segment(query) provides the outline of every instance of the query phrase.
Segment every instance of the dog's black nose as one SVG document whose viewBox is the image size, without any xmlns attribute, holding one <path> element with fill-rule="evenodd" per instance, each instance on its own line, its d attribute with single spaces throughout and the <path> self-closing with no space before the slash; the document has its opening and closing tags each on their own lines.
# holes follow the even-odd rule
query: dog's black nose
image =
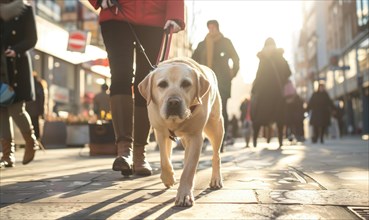
<svg viewBox="0 0 369 220">
<path fill-rule="evenodd" d="M 180 100 L 177 98 L 169 98 L 168 101 L 168 107 L 171 108 L 175 108 L 179 106 L 180 104 Z"/>
<path fill-rule="evenodd" d="M 168 116 L 173 115 L 178 115 L 179 117 L 181 110 L 181 100 L 179 98 L 175 97 L 172 97 L 167 100 L 167 114 Z"/>
</svg>

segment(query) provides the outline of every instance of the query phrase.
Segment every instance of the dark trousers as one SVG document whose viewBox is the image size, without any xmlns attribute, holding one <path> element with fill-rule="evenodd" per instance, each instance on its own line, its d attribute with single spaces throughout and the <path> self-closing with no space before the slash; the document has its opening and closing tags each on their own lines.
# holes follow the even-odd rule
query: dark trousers
<svg viewBox="0 0 369 220">
<path fill-rule="evenodd" d="M 324 126 L 313 126 L 313 133 L 312 142 L 315 143 L 320 139 L 320 142 L 323 143 L 324 143 L 324 138 L 326 127 Z"/>
<path fill-rule="evenodd" d="M 138 85 L 152 69 L 144 55 L 140 50 L 133 34 L 129 27 L 127 22 L 110 20 L 112 21 L 101 22 L 101 30 L 108 57 L 111 70 L 111 79 L 110 94 L 111 96 L 119 94 L 128 95 L 132 95 L 132 84 L 135 97 L 135 105 L 138 106 L 146 107 L 146 102 L 138 91 Z M 152 64 L 155 64 L 161 44 L 163 33 L 163 29 L 160 27 L 152 27 L 148 26 L 132 25 L 146 53 Z"/>
<path fill-rule="evenodd" d="M 34 133 L 37 139 L 40 139 L 40 133 L 39 120 L 39 116 L 31 116 L 31 121 L 34 128 Z"/>
</svg>

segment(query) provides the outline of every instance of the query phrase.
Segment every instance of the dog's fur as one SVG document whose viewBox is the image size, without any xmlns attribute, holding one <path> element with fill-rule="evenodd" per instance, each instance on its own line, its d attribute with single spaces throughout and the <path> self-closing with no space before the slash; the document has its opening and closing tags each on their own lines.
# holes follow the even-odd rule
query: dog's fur
<svg viewBox="0 0 369 220">
<path fill-rule="evenodd" d="M 161 166 L 161 177 L 162 181 L 167 188 L 172 187 L 175 183 L 175 178 L 171 158 L 172 150 L 170 137 L 175 136 L 180 138 L 185 149 L 184 162 L 184 168 L 180 181 L 175 202 L 176 206 L 192 206 L 194 202 L 193 190 L 194 184 L 194 178 L 199 160 L 201 149 L 203 142 L 203 131 L 213 145 L 212 172 L 212 176 L 210 182 L 210 188 L 217 189 L 222 188 L 223 184 L 220 168 L 221 164 L 220 149 L 224 132 L 221 101 L 218 89 L 216 76 L 212 70 L 205 66 L 199 64 L 189 58 L 176 58 L 160 63 L 139 85 L 139 90 L 143 97 L 147 100 L 149 120 L 154 130 L 157 142 L 160 148 Z"/>
</svg>

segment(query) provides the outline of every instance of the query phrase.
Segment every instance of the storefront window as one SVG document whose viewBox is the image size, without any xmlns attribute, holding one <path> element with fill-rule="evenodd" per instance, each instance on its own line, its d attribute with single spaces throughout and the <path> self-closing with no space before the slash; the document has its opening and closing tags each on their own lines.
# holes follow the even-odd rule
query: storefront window
<svg viewBox="0 0 369 220">
<path fill-rule="evenodd" d="M 328 90 L 333 88 L 335 83 L 334 82 L 334 71 L 328 71 L 326 77 L 327 81 L 326 79 L 326 89 Z"/>
<path fill-rule="evenodd" d="M 91 93 L 95 94 L 101 91 L 101 86 L 106 80 L 101 75 L 91 72 L 87 72 L 87 73 L 85 76 L 85 92 L 87 93 Z"/>
<path fill-rule="evenodd" d="M 346 79 L 349 79 L 356 76 L 357 72 L 356 59 L 356 52 L 355 50 L 351 50 L 346 56 L 346 60 L 345 65 L 351 67 L 349 68 L 351 69 L 343 71 L 345 72 Z"/>
<path fill-rule="evenodd" d="M 367 27 L 369 18 L 368 12 L 369 14 L 369 4 L 368 0 L 357 0 L 356 3 L 357 14 L 358 22 L 358 26 L 361 27 Z"/>
<path fill-rule="evenodd" d="M 358 59 L 357 57 L 358 61 L 359 70 L 362 74 L 369 71 L 369 39 L 367 39 L 363 41 L 359 46 L 357 53 Z"/>
<path fill-rule="evenodd" d="M 70 90 L 74 90 L 75 88 L 75 79 L 74 75 L 75 75 L 74 69 L 74 65 L 71 64 L 64 61 L 60 59 L 54 58 L 54 62 L 53 75 L 54 75 L 53 80 L 53 84 L 67 88 Z"/>
<path fill-rule="evenodd" d="M 42 53 L 38 51 L 33 49 L 34 50 L 30 50 L 30 54 L 31 58 L 33 71 L 36 71 L 39 76 L 43 78 L 45 78 L 45 73 L 43 73 L 42 68 Z"/>
</svg>

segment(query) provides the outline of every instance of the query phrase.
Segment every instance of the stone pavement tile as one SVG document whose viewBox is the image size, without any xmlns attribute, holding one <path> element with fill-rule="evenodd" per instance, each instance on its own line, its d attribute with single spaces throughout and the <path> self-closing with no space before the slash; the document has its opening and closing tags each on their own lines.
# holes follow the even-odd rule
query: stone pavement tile
<svg viewBox="0 0 369 220">
<path fill-rule="evenodd" d="M 52 191 L 50 190 L 42 192 L 28 192 L 10 191 L 6 193 L 2 193 L 1 203 L 27 202 L 46 203 L 61 203 L 88 202 L 97 203 L 104 202 L 108 203 L 117 202 L 121 203 L 125 202 L 156 203 L 164 203 L 173 200 L 173 202 L 177 192 L 177 189 L 147 190 L 142 189 L 138 190 L 112 190 L 106 189 L 100 190 L 92 189 L 86 189 L 83 187 L 78 189 L 69 191 Z M 256 203 L 257 201 L 254 191 L 250 190 L 214 190 L 207 189 L 203 190 L 194 190 L 194 194 L 196 202 L 203 203 Z"/>
<path fill-rule="evenodd" d="M 113 203 L 166 203 L 169 201 L 173 202 L 176 194 L 176 190 L 159 190 L 161 191 L 153 190 L 90 190 L 78 189 L 78 190 L 67 192 L 47 192 L 34 197 L 28 200 L 23 201 L 29 203 L 46 203 L 44 204 L 54 203 L 108 203 L 106 204 Z"/>
<path fill-rule="evenodd" d="M 254 191 L 252 190 L 232 190 L 228 189 L 214 190 L 208 189 L 203 191 L 195 197 L 195 202 L 199 204 L 200 203 L 221 203 L 225 204 L 229 203 L 233 203 L 237 204 L 246 203 L 250 204 L 251 203 L 257 203 L 257 199 Z M 198 192 L 198 190 L 195 190 L 195 196 Z"/>
<path fill-rule="evenodd" d="M 258 170 L 234 170 L 230 169 L 223 171 L 224 184 L 224 188 L 237 189 L 276 189 L 280 190 L 311 189 L 315 189 L 319 190 L 321 188 L 314 182 L 309 181 L 292 170 L 270 170 L 266 169 Z"/>
<path fill-rule="evenodd" d="M 259 202 L 263 204 L 277 203 L 280 204 L 300 204 L 323 205 L 329 205 L 352 206 L 369 206 L 368 195 L 368 191 L 357 191 L 345 189 L 343 190 L 285 190 L 256 190 L 257 197 Z"/>
<path fill-rule="evenodd" d="M 14 192 L 9 192 L 3 193 L 5 192 L 0 192 L 0 206 L 5 206 L 10 204 L 22 202 L 34 197 L 41 195 L 39 194 L 43 194 L 46 192 L 34 191 L 35 192 L 30 191 L 24 192 L 25 191 L 18 192 L 20 191 L 16 192 L 12 191 Z M 0 210 L 0 219 L 2 219 L 1 216 L 2 214 Z"/>
<path fill-rule="evenodd" d="M 336 166 L 329 171 L 326 167 L 325 170 L 322 169 L 306 172 L 309 176 L 319 181 L 319 183 L 329 190 L 346 189 L 353 189 L 363 191 L 368 191 L 369 187 L 369 171 L 367 170 L 358 169 L 352 170 L 354 169 L 344 170 L 342 169 L 338 170 Z M 369 163 L 366 165 L 369 166 Z"/>
<path fill-rule="evenodd" d="M 286 206 L 282 205 L 267 204 L 263 205 L 251 204 L 220 204 L 198 203 L 189 208 L 176 207 L 171 203 L 76 203 L 25 203 L 23 204 L 16 204 L 4 207 L 0 209 L 2 219 L 12 220 L 13 219 L 35 219 L 39 220 L 48 219 L 140 219 L 234 219 L 328 219 L 343 219 L 348 220 L 357 218 L 352 214 L 341 207 L 331 206 L 293 205 Z"/>
<path fill-rule="evenodd" d="M 45 181 L 50 180 L 48 181 L 67 180 L 79 180 L 84 181 L 99 177 L 100 176 L 105 174 L 110 173 L 111 169 L 101 169 L 101 167 L 93 168 L 95 167 L 89 167 L 86 165 L 77 166 L 77 165 L 73 167 L 69 165 L 67 166 L 60 166 L 56 168 L 54 167 L 44 167 L 39 165 L 31 167 L 31 169 L 27 168 L 14 168 L 14 173 L 10 169 L 2 171 L 0 174 L 1 180 L 1 184 L 5 183 L 9 181 L 16 182 L 33 181 L 37 181 L 41 180 Z"/>
</svg>

